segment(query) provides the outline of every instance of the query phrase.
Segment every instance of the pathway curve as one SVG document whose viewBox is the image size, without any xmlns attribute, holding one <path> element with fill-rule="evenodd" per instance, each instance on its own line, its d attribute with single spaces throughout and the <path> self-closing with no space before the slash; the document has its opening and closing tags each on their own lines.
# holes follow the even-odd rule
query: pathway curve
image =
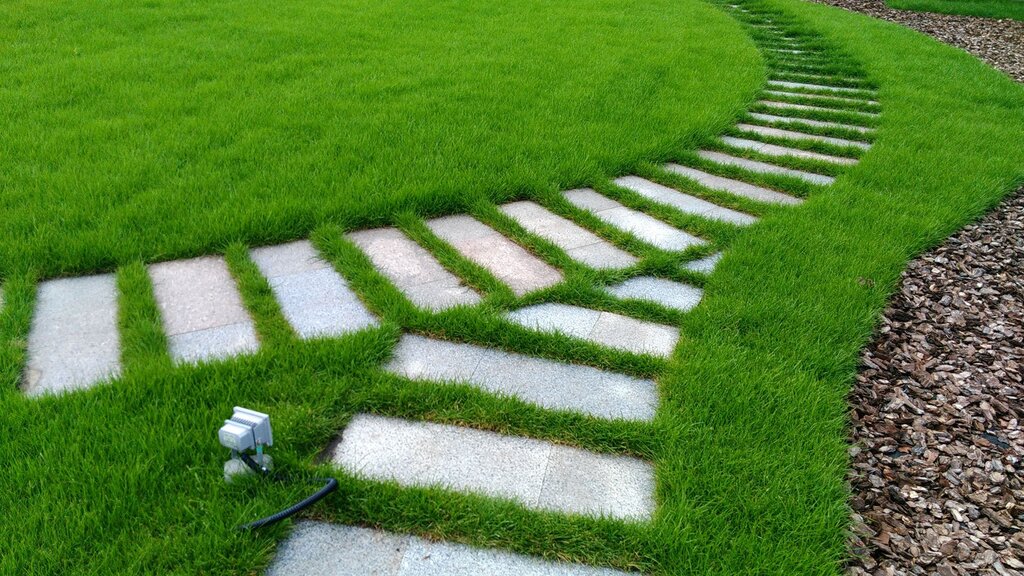
<svg viewBox="0 0 1024 576">
<path fill-rule="evenodd" d="M 598 287 L 612 298 L 643 301 L 670 314 L 690 311 L 704 297 L 701 288 L 672 278 L 644 275 L 639 245 L 654 253 L 699 254 L 699 258 L 680 262 L 681 277 L 712 273 L 722 255 L 696 231 L 671 222 L 702 222 L 741 229 L 756 225 L 758 218 L 735 207 L 768 204 L 794 208 L 835 181 L 870 148 L 880 111 L 876 90 L 854 63 L 816 37 L 794 31 L 780 16 L 733 4 L 725 8 L 748 27 L 768 63 L 769 80 L 752 108 L 724 135 L 660 168 L 659 174 L 623 175 L 599 187 L 565 191 L 558 198 L 523 200 L 495 208 L 522 230 L 515 236 L 478 215 L 456 214 L 428 220 L 416 237 L 394 227 L 349 232 L 345 237 L 410 304 L 431 312 L 478 305 L 489 295 L 458 273 L 468 267 L 489 275 L 517 298 L 529 295 L 531 305 L 516 304 L 499 314 L 511 329 L 558 334 L 625 353 L 670 358 L 681 335 L 678 327 L 610 311 L 572 305 L 544 296 L 565 281 L 567 271 L 527 247 L 522 238 L 538 238 L 584 268 L 622 271 L 625 281 Z M 648 522 L 656 513 L 654 465 L 631 456 L 599 453 L 543 440 L 487 432 L 469 427 L 359 413 L 348 424 L 327 457 L 339 469 L 368 479 L 411 487 L 430 486 L 509 501 L 529 510 L 598 517 L 621 522 Z M 406 379 L 445 385 L 461 382 L 493 394 L 517 398 L 545 410 L 571 412 L 598 420 L 652 421 L 658 407 L 657 384 L 652 380 L 465 343 L 405 334 L 384 370 Z M 615 574 L 610 570 L 536 560 L 499 551 L 423 541 L 415 537 L 301 521 L 269 569 L 269 574 Z M 119 374 L 118 298 L 112 276 L 44 281 L 31 331 L 24 391 L 28 394 L 53 393 L 96 384 Z M 257 351 L 261 345 L 258 332 L 223 257 L 205 257 L 150 265 L 149 272 L 172 359 L 179 363 L 221 361 Z M 378 318 L 335 265 L 307 241 L 253 249 L 248 256 L 270 286 L 282 315 L 299 339 L 337 337 L 378 326 Z M 451 266 L 453 253 L 464 264 Z"/>
</svg>

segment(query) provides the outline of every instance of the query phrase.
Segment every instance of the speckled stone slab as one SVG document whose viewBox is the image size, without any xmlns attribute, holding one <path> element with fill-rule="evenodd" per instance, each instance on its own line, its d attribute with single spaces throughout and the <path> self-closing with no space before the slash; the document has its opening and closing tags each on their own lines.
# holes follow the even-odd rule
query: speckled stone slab
<svg viewBox="0 0 1024 576">
<path fill-rule="evenodd" d="M 836 103 L 837 102 L 859 104 L 871 104 L 876 105 L 879 103 L 874 100 L 868 100 L 844 97 L 833 94 L 823 95 L 825 94 L 816 94 L 800 92 L 794 92 L 782 90 L 766 90 L 762 93 L 768 96 L 794 97 L 807 98 L 815 101 Z"/>
<path fill-rule="evenodd" d="M 773 109 L 788 110 L 797 110 L 821 112 L 834 113 L 840 113 L 870 117 L 878 116 L 878 114 L 861 111 L 826 107 L 768 100 L 762 100 L 757 103 Z"/>
<path fill-rule="evenodd" d="M 873 132 L 875 130 L 869 127 L 852 125 L 835 122 L 813 120 L 809 119 L 758 113 L 749 113 L 749 116 L 755 120 L 766 122 L 782 124 L 793 124 L 797 125 L 802 124 L 807 126 L 825 128 L 836 128 L 848 130 L 865 134 Z"/>
<path fill-rule="evenodd" d="M 699 304 L 704 293 L 700 288 L 666 279 L 648 276 L 642 276 L 629 279 L 622 283 L 608 287 L 607 291 L 617 298 L 649 301 L 678 311 L 687 312 Z"/>
<path fill-rule="evenodd" d="M 572 204 L 593 214 L 603 221 L 614 227 L 631 234 L 643 241 L 656 247 L 666 250 L 679 251 L 695 245 L 704 245 L 705 241 L 667 224 L 648 215 L 626 207 L 617 202 L 590 189 L 578 189 L 564 192 L 564 197 Z"/>
<path fill-rule="evenodd" d="M 755 217 L 745 213 L 723 207 L 713 203 L 636 176 L 626 176 L 615 179 L 614 183 L 654 202 L 674 208 L 682 212 L 699 216 L 710 219 L 743 226 L 751 224 L 757 221 Z"/>
<path fill-rule="evenodd" d="M 639 354 L 647 354 L 663 357 L 670 357 L 680 336 L 678 328 L 639 320 L 609 312 L 556 303 L 545 303 L 519 309 L 505 314 L 508 320 L 530 329 L 546 332 L 557 332 L 592 342 L 599 345 Z"/>
<path fill-rule="evenodd" d="M 463 284 L 459 278 L 447 270 L 425 249 L 396 228 L 381 228 L 348 233 L 347 237 L 362 249 L 377 269 L 391 280 L 415 305 L 428 310 L 439 311 L 460 305 L 472 305 L 481 302 L 479 294 Z"/>
<path fill-rule="evenodd" d="M 818 185 L 831 185 L 836 179 L 832 177 L 783 167 L 772 164 L 733 156 L 719 152 L 701 150 L 697 153 L 704 159 L 723 165 L 742 168 L 755 173 L 782 175 L 800 179 Z"/>
<path fill-rule="evenodd" d="M 755 151 L 769 156 L 782 157 L 786 156 L 830 163 L 840 165 L 853 165 L 857 163 L 856 159 L 836 156 L 776 145 L 748 139 L 727 136 L 723 136 L 719 139 L 726 145 L 742 149 Z"/>
<path fill-rule="evenodd" d="M 761 202 L 794 205 L 802 203 L 802 199 L 769 189 L 744 182 L 707 173 L 703 171 L 673 163 L 663 165 L 664 170 L 692 179 L 704 187 Z"/>
<path fill-rule="evenodd" d="M 259 344 L 251 318 L 245 309 L 235 283 L 222 257 L 207 256 L 192 259 L 160 263 L 149 266 L 154 293 L 168 340 L 170 356 L 177 362 L 191 362 L 218 359 L 256 351 Z"/>
<path fill-rule="evenodd" d="M 723 256 L 723 252 L 717 252 L 706 257 L 688 262 L 684 263 L 681 267 L 690 271 L 702 274 L 710 274 L 712 273 Z"/>
<path fill-rule="evenodd" d="M 658 394 L 655 382 L 585 366 L 532 357 L 469 344 L 444 341 L 413 335 L 404 335 L 385 370 L 397 375 L 417 380 L 465 383 L 489 392 L 518 398 L 548 409 L 573 411 L 600 418 L 648 421 L 653 419 L 658 403 Z"/>
<path fill-rule="evenodd" d="M 370 479 L 396 482 L 404 486 L 433 486 L 516 501 L 527 507 L 578 515 L 599 516 L 635 521 L 648 520 L 654 511 L 654 470 L 649 463 L 634 458 L 593 453 L 536 439 L 509 436 L 462 427 L 361 414 L 351 419 L 331 457 L 332 462 L 350 472 Z"/>
<path fill-rule="evenodd" d="M 527 230 L 547 240 L 566 251 L 571 258 L 586 265 L 600 269 L 616 269 L 629 267 L 637 262 L 637 258 L 567 219 L 552 213 L 538 204 L 528 201 L 508 203 L 500 207 L 503 212 L 515 220 Z"/>
<path fill-rule="evenodd" d="M 261 272 L 267 279 L 283 314 L 300 338 L 334 337 L 377 325 L 377 320 L 366 308 L 344 280 L 331 265 L 322 259 L 309 241 L 303 240 L 281 245 L 262 247 L 251 250 L 250 256 Z"/>
<path fill-rule="evenodd" d="M 450 244 L 465 257 L 486 269 L 511 288 L 517 296 L 552 286 L 562 281 L 563 277 L 561 272 L 549 265 L 520 246 L 472 217 L 465 215 L 455 215 L 427 221 L 427 225 L 436 235 Z"/>
<path fill-rule="evenodd" d="M 27 368 L 24 380 L 24 392 L 32 396 L 88 387 L 100 381 L 119 376 L 121 369 L 120 355 L 121 351 L 118 323 L 118 292 L 114 274 L 105 274 L 85 277 L 57 279 L 44 282 L 39 286 L 28 342 Z"/>
<path fill-rule="evenodd" d="M 769 80 L 767 85 L 771 88 L 791 88 L 810 90 L 829 92 L 854 93 L 858 93 L 871 92 L 871 89 L 840 87 L 828 85 L 807 83 L 782 81 L 776 80 Z"/>
<path fill-rule="evenodd" d="M 868 143 L 845 139 L 825 136 L 784 129 L 742 123 L 737 125 L 737 129 L 747 132 L 753 133 L 761 136 L 794 140 L 812 141 L 826 143 L 838 146 L 853 147 L 866 150 L 872 146 Z"/>
<path fill-rule="evenodd" d="M 276 556 L 267 571 L 266 576 L 629 576 L 624 572 L 576 564 L 552 562 L 499 550 L 477 548 L 459 544 L 426 540 L 415 536 L 401 535 L 365 528 L 330 524 L 316 521 L 300 521 L 286 540 L 279 546 Z"/>
</svg>

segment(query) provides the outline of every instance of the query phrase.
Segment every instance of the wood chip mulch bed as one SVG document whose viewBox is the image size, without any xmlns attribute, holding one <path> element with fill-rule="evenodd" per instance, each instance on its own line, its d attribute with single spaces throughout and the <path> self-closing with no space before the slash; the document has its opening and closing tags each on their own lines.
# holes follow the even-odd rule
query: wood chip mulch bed
<svg viewBox="0 0 1024 576">
<path fill-rule="evenodd" d="M 940 247 L 913 262 L 904 273 L 901 288 L 890 303 L 874 341 L 863 353 L 860 372 L 850 399 L 852 408 L 851 473 L 853 520 L 851 575 L 1024 575 L 1024 485 L 1020 473 L 1024 451 L 1024 235 L 1024 193 L 1023 189 L 983 220 L 964 229 Z"/>
<path fill-rule="evenodd" d="M 899 23 L 929 35 L 941 41 L 964 49 L 1020 82 L 1024 82 L 1024 22 L 1007 19 L 995 19 L 899 10 L 889 8 L 883 0 L 815 0 L 823 3 L 867 14 L 874 17 Z"/>
</svg>

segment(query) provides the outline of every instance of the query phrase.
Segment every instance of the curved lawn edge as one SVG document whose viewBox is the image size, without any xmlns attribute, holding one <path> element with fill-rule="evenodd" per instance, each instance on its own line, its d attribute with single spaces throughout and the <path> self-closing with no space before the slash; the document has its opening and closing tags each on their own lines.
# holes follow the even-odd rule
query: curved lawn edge
<svg viewBox="0 0 1024 576">
<path fill-rule="evenodd" d="M 846 399 L 859 355 L 903 269 L 913 257 L 995 206 L 1024 174 L 1024 90 L 969 55 L 892 24 L 837 9 L 789 0 L 770 0 L 763 5 L 793 15 L 855 57 L 880 86 L 879 101 L 886 106 L 874 148 L 827 192 L 812 197 L 802 209 L 765 222 L 737 240 L 706 287 L 707 300 L 683 325 L 688 338 L 663 385 L 675 431 L 660 460 L 663 508 L 660 529 L 670 546 L 662 551 L 662 564 L 693 574 L 835 574 L 846 556 L 845 533 L 849 520 L 846 483 Z"/>
</svg>

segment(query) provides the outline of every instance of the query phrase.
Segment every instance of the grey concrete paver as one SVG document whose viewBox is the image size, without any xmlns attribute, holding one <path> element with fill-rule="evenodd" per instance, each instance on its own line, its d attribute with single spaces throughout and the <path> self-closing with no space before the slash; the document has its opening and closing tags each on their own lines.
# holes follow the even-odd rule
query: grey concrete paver
<svg viewBox="0 0 1024 576">
<path fill-rule="evenodd" d="M 723 207 L 713 203 L 636 176 L 624 176 L 613 181 L 616 185 L 626 188 L 643 197 L 654 202 L 672 207 L 682 212 L 736 225 L 748 225 L 756 222 L 757 218 L 745 213 Z"/>
<path fill-rule="evenodd" d="M 552 286 L 562 281 L 562 273 L 501 234 L 470 216 L 464 215 L 457 215 L 433 219 L 427 222 L 428 227 L 440 238 L 450 244 L 465 257 L 486 269 L 511 288 L 517 296 Z"/>
<path fill-rule="evenodd" d="M 710 274 L 712 273 L 723 256 L 723 252 L 717 252 L 706 257 L 688 262 L 684 263 L 682 267 L 693 272 L 704 274 Z"/>
<path fill-rule="evenodd" d="M 714 175 L 703 171 L 673 163 L 668 163 L 662 167 L 668 171 L 688 178 L 707 188 L 728 193 L 761 202 L 794 205 L 802 203 L 802 199 L 776 191 L 737 180 Z"/>
<path fill-rule="evenodd" d="M 808 83 L 773 80 L 769 80 L 767 85 L 771 88 L 791 88 L 829 92 L 854 93 L 868 93 L 873 92 L 873 89 L 841 87 L 828 85 Z"/>
<path fill-rule="evenodd" d="M 764 122 L 783 124 L 792 124 L 797 125 L 801 124 L 813 127 L 844 129 L 866 134 L 874 131 L 874 129 L 869 127 L 845 124 L 836 122 L 821 121 L 802 118 L 758 113 L 750 113 L 749 116 L 754 119 Z"/>
<path fill-rule="evenodd" d="M 117 377 L 121 371 L 120 355 L 121 351 L 118 323 L 118 291 L 114 274 L 106 274 L 83 277 L 58 279 L 44 282 L 39 286 L 28 341 L 28 355 L 23 391 L 31 396 L 88 387 L 104 379 Z"/>
<path fill-rule="evenodd" d="M 726 166 L 739 167 L 754 173 L 782 175 L 797 178 L 818 185 L 831 185 L 836 179 L 832 177 L 783 167 L 768 163 L 741 158 L 718 152 L 702 150 L 697 153 L 704 159 Z"/>
<path fill-rule="evenodd" d="M 783 110 L 793 110 L 847 114 L 872 118 L 878 116 L 878 114 L 862 111 L 828 107 L 767 100 L 762 100 L 757 103 L 772 109 Z"/>
<path fill-rule="evenodd" d="M 571 563 L 553 562 L 500 550 L 477 548 L 455 543 L 431 541 L 416 536 L 396 534 L 368 528 L 341 525 L 305 520 L 297 523 L 290 536 L 279 546 L 277 554 L 267 571 L 267 576 L 627 576 L 623 572 Z"/>
<path fill-rule="evenodd" d="M 797 140 L 812 141 L 847 147 L 853 147 L 865 150 L 870 149 L 871 145 L 868 143 L 845 139 L 825 136 L 784 129 L 741 123 L 736 127 L 745 132 L 753 133 L 761 136 Z"/>
<path fill-rule="evenodd" d="M 411 379 L 447 382 L 462 382 L 492 393 L 515 397 L 545 408 L 572 411 L 607 419 L 652 420 L 659 400 L 655 382 L 586 366 L 570 364 L 462 343 L 450 342 L 412 335 L 402 337 L 386 370 Z"/>
<path fill-rule="evenodd" d="M 373 480 L 394 481 L 404 486 L 431 486 L 517 501 L 526 507 L 582 515 L 601 515 L 624 520 L 644 520 L 653 512 L 653 499 L 645 490 L 653 488 L 653 467 L 648 463 L 626 457 L 609 457 L 534 439 L 508 436 L 463 427 L 361 414 L 354 417 L 344 431 L 340 442 L 333 451 L 332 462 L 350 472 Z M 546 478 L 557 477 L 566 479 L 546 485 Z M 619 477 L 630 485 L 614 482 Z M 632 485 L 643 480 L 644 486 Z M 575 469 L 561 469 L 571 465 Z"/>
<path fill-rule="evenodd" d="M 573 259 L 591 267 L 601 269 L 613 269 L 629 267 L 637 262 L 637 258 L 571 221 L 553 213 L 538 204 L 528 201 L 519 201 L 500 206 L 500 210 L 515 220 L 527 230 L 549 241 L 565 251 Z"/>
<path fill-rule="evenodd" d="M 683 250 L 691 246 L 706 244 L 703 240 L 671 226 L 644 213 L 625 207 L 617 202 L 590 189 L 579 189 L 563 192 L 565 198 L 574 205 L 592 213 L 600 219 L 612 226 L 635 236 L 641 240 L 658 248 L 675 251 Z"/>
<path fill-rule="evenodd" d="M 723 136 L 719 139 L 726 145 L 742 149 L 755 151 L 769 156 L 782 157 L 792 157 L 831 163 L 839 165 L 855 165 L 858 159 L 841 157 L 798 149 L 741 138 Z"/>
<path fill-rule="evenodd" d="M 257 350 L 259 344 L 251 318 L 245 309 L 235 283 L 223 258 L 211 256 L 153 264 L 148 269 L 172 358 L 178 361 L 192 362 L 226 357 Z M 222 330 L 211 329 L 229 327 Z"/>
<path fill-rule="evenodd" d="M 352 232 L 347 235 L 369 258 L 377 269 L 390 279 L 415 305 L 429 310 L 440 311 L 459 305 L 472 305 L 480 302 L 480 295 L 463 284 L 459 278 L 447 270 L 425 249 L 396 228 L 382 228 Z"/>
<path fill-rule="evenodd" d="M 506 314 L 507 319 L 527 328 L 544 332 L 558 332 L 569 336 L 587 340 L 599 345 L 639 354 L 649 354 L 662 357 L 670 357 L 679 338 L 679 328 L 644 321 L 609 312 L 556 303 L 545 303 L 518 309 Z"/>
</svg>

